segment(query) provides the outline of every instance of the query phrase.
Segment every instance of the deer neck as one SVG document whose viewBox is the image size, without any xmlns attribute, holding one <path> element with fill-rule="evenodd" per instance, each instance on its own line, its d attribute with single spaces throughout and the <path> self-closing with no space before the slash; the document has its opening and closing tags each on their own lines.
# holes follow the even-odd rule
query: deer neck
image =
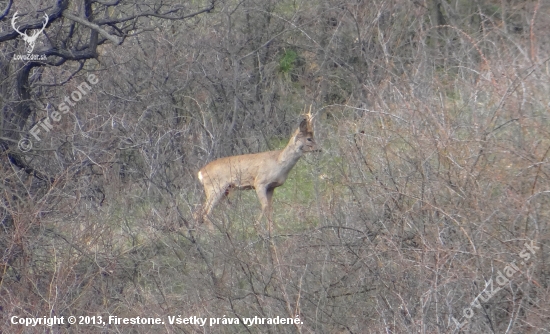
<svg viewBox="0 0 550 334">
<path fill-rule="evenodd" d="M 283 170 L 288 171 L 294 166 L 303 154 L 302 150 L 298 146 L 295 142 L 295 135 L 291 137 L 291 139 L 287 145 L 280 153 L 277 160 L 281 166 Z"/>
</svg>

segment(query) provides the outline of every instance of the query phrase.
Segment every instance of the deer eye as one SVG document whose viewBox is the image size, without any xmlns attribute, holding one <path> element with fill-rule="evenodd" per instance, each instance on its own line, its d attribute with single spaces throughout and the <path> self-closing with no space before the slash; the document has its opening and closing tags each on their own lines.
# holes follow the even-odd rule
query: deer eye
<svg viewBox="0 0 550 334">
<path fill-rule="evenodd" d="M 312 138 L 307 138 L 307 141 L 311 142 L 312 140 Z"/>
</svg>

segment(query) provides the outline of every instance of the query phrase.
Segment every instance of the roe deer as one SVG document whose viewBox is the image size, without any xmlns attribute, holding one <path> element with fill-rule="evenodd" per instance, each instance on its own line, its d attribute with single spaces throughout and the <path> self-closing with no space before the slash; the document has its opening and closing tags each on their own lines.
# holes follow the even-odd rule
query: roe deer
<svg viewBox="0 0 550 334">
<path fill-rule="evenodd" d="M 246 190 L 255 189 L 261 205 L 262 211 L 256 224 L 260 221 L 265 213 L 268 220 L 268 230 L 271 234 L 272 214 L 272 197 L 275 188 L 283 185 L 287 178 L 290 171 L 297 162 L 304 152 L 318 151 L 317 145 L 313 137 L 312 115 L 310 111 L 304 118 L 284 149 L 280 150 L 221 158 L 209 163 L 198 172 L 198 178 L 205 188 L 206 200 L 204 206 L 199 213 L 200 222 L 207 222 L 210 231 L 214 228 L 208 217 L 213 208 L 224 195 L 228 195 L 229 191 L 235 189 Z"/>
</svg>

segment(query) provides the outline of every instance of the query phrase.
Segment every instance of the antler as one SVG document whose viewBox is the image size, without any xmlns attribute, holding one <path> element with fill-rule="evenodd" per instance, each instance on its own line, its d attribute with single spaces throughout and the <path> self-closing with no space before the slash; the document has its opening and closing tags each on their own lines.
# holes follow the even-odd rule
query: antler
<svg viewBox="0 0 550 334">
<path fill-rule="evenodd" d="M 35 45 L 36 40 L 38 37 L 40 33 L 42 33 L 46 26 L 49 20 L 48 14 L 44 13 L 45 20 L 41 29 L 32 34 L 32 36 L 28 36 L 25 30 L 25 33 L 22 33 L 16 26 L 15 21 L 17 20 L 18 16 L 17 17 L 18 12 L 16 12 L 13 17 L 11 22 L 12 24 L 13 29 L 21 35 L 23 39 L 27 44 L 27 53 L 31 54 L 33 50 Z"/>
<path fill-rule="evenodd" d="M 303 116 L 309 120 L 307 121 L 309 121 L 313 120 L 314 116 L 311 113 L 312 106 L 310 103 L 309 112 L 306 113 L 307 108 L 307 104 L 306 106 L 304 106 Z"/>
<path fill-rule="evenodd" d="M 49 20 L 49 16 L 45 13 L 44 12 L 45 20 L 46 21 L 44 21 L 42 29 L 39 31 L 34 33 L 32 37 L 36 36 L 41 33 L 42 33 L 46 26 Z"/>
<path fill-rule="evenodd" d="M 17 20 L 18 16 L 18 12 L 15 12 L 14 16 L 12 18 L 11 22 L 13 29 L 21 35 L 24 35 L 31 38 L 36 36 L 42 32 L 45 28 L 49 20 L 49 16 L 45 13 L 44 12 L 45 20 L 43 26 L 40 31 L 35 32 L 32 36 L 30 36 L 26 35 L 26 32 L 24 33 L 20 31 L 19 30 L 16 25 L 15 22 Z"/>
<path fill-rule="evenodd" d="M 11 21 L 11 22 L 13 29 L 21 35 L 26 35 L 26 33 L 23 33 L 19 31 L 15 24 L 15 22 L 18 16 L 18 12 L 15 12 L 15 13 Z"/>
</svg>

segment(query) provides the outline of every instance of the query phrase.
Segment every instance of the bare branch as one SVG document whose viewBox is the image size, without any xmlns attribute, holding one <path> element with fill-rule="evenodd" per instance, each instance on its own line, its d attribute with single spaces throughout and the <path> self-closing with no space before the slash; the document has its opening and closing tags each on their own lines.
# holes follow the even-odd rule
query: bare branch
<svg viewBox="0 0 550 334">
<path fill-rule="evenodd" d="M 7 5 L 3 12 L 0 15 L 0 20 L 1 20 L 5 17 L 6 17 L 9 12 L 10 9 L 12 4 L 13 4 L 13 0 L 9 0 Z"/>
<path fill-rule="evenodd" d="M 183 8 L 174 9 L 164 13 L 158 13 L 154 11 L 148 11 L 140 13 L 141 14 L 127 16 L 123 18 L 115 20 L 111 19 L 97 20 L 96 23 L 100 25 L 121 23 L 141 17 L 154 17 L 171 20 L 182 20 L 190 18 L 199 15 L 203 13 L 209 13 L 214 9 L 215 5 L 215 0 L 213 0 L 208 8 L 206 8 L 188 15 L 178 16 L 170 16 L 171 13 L 178 11 L 183 10 Z"/>
<path fill-rule="evenodd" d="M 67 8 L 68 4 L 68 0 L 57 0 L 56 6 L 53 11 L 49 13 L 45 13 L 49 19 L 46 27 L 50 26 L 52 22 L 61 17 L 63 11 Z M 7 31 L 0 33 L 0 42 L 16 39 L 19 35 L 19 33 L 12 29 L 7 30 Z M 24 24 L 18 28 L 22 31 L 30 29 L 42 29 L 44 21 L 42 20 L 37 20 L 36 22 Z"/>
<path fill-rule="evenodd" d="M 93 3 L 98 3 L 107 6 L 115 6 L 119 4 L 120 0 L 114 0 L 110 2 L 106 1 L 94 0 Z"/>
<path fill-rule="evenodd" d="M 117 45 L 119 45 L 123 42 L 124 38 L 119 38 L 110 34 L 99 26 L 86 20 L 82 18 L 69 13 L 63 13 L 62 15 L 67 18 L 81 24 L 86 26 L 96 31 L 102 36 L 111 41 Z"/>
</svg>

